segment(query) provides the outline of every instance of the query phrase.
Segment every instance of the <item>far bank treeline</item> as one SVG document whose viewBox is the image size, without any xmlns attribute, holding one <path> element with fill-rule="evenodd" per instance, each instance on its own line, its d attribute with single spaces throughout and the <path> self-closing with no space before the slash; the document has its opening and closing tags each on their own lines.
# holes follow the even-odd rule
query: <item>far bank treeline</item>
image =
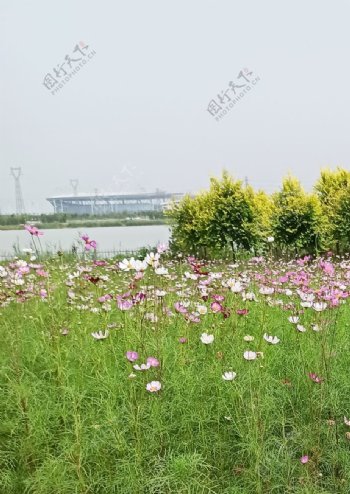
<svg viewBox="0 0 350 494">
<path fill-rule="evenodd" d="M 350 172 L 340 167 L 335 170 L 323 170 L 315 185 L 313 193 L 307 193 L 296 178 L 289 176 L 284 179 L 280 190 L 270 195 L 261 190 L 256 191 L 250 186 L 245 186 L 241 180 L 235 180 L 224 170 L 221 179 L 211 178 L 209 190 L 200 193 L 194 197 L 186 195 L 178 205 L 174 203 L 166 213 L 172 223 L 172 232 L 171 245 L 173 250 L 209 257 L 231 251 L 234 257 L 238 251 L 247 251 L 259 254 L 272 250 L 277 254 L 295 255 L 316 254 L 331 250 L 337 253 L 350 253 Z"/>
</svg>

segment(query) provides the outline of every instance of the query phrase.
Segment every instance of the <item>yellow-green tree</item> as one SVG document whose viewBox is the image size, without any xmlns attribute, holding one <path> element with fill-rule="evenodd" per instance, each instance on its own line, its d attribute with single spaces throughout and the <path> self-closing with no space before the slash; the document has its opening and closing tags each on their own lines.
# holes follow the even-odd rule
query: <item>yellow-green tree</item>
<svg viewBox="0 0 350 494">
<path fill-rule="evenodd" d="M 350 226 L 346 219 L 347 215 L 347 206 L 350 183 L 350 172 L 339 167 L 334 170 L 326 169 L 321 171 L 320 177 L 314 187 L 317 195 L 320 201 L 324 217 L 325 224 L 326 242 L 329 247 L 334 247 L 339 251 L 344 243 L 344 241 L 347 237 L 347 225 Z"/>
<path fill-rule="evenodd" d="M 290 176 L 283 180 L 282 189 L 273 195 L 274 205 L 274 210 L 272 214 L 273 235 L 277 244 L 285 251 L 296 253 L 316 253 L 322 248 L 322 244 L 324 232 L 324 220 L 321 205 L 318 197 L 314 194 L 306 193 L 297 179 Z"/>
</svg>

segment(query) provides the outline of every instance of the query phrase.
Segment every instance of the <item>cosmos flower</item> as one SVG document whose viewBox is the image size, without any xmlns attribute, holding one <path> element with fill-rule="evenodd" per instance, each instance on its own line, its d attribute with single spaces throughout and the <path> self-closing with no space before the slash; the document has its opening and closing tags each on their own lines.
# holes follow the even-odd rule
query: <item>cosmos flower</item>
<svg viewBox="0 0 350 494">
<path fill-rule="evenodd" d="M 158 275 L 168 275 L 168 269 L 164 267 L 158 267 L 156 268 L 155 269 L 155 273 Z"/>
<path fill-rule="evenodd" d="M 300 461 L 302 464 L 306 464 L 309 460 L 309 459 L 308 455 L 305 455 L 300 458 Z"/>
<path fill-rule="evenodd" d="M 269 243 L 273 243 L 274 241 L 274 237 L 273 236 L 269 236 L 268 238 L 267 236 L 267 242 Z"/>
<path fill-rule="evenodd" d="M 327 307 L 327 303 L 323 302 L 316 302 L 315 304 L 314 302 L 312 306 L 315 311 L 319 312 L 324 311 Z"/>
<path fill-rule="evenodd" d="M 268 334 L 264 333 L 263 337 L 265 341 L 269 343 L 274 345 L 279 343 L 280 341 L 280 339 L 276 336 L 266 335 Z"/>
<path fill-rule="evenodd" d="M 151 366 L 149 367 L 158 367 L 160 365 L 159 360 L 154 357 L 150 356 L 152 357 L 148 357 L 146 362 Z"/>
<path fill-rule="evenodd" d="M 204 333 L 200 336 L 201 342 L 207 345 L 213 343 L 214 339 L 214 335 L 205 333 Z"/>
<path fill-rule="evenodd" d="M 251 360 L 255 360 L 257 357 L 257 353 L 253 351 L 245 351 L 243 355 L 244 359 L 249 361 Z"/>
<path fill-rule="evenodd" d="M 83 234 L 81 237 L 81 238 L 85 243 L 85 250 L 89 250 L 88 251 L 92 249 L 96 249 L 97 245 L 96 241 L 95 240 L 91 240 L 87 234 Z"/>
<path fill-rule="evenodd" d="M 131 362 L 132 362 L 136 361 L 139 357 L 139 356 L 138 352 L 134 351 L 127 351 L 125 355 L 127 359 Z"/>
<path fill-rule="evenodd" d="M 188 339 L 185 337 L 180 337 L 178 341 L 179 341 L 179 343 L 183 344 L 187 343 Z"/>
<path fill-rule="evenodd" d="M 174 305 L 175 310 L 180 313 L 185 314 L 188 312 L 186 308 L 182 303 L 178 302 L 177 301 Z"/>
<path fill-rule="evenodd" d="M 323 382 L 323 378 L 319 377 L 317 374 L 313 373 L 309 373 L 308 375 L 311 380 L 316 383 L 321 383 Z"/>
<path fill-rule="evenodd" d="M 236 309 L 236 314 L 243 316 L 248 314 L 249 312 L 249 310 L 247 309 L 238 309 L 237 311 Z"/>
<path fill-rule="evenodd" d="M 92 335 L 94 339 L 99 340 L 105 339 L 109 336 L 109 332 L 107 329 L 103 334 L 103 332 L 101 329 L 100 331 L 91 333 L 91 337 Z"/>
<path fill-rule="evenodd" d="M 137 364 L 133 365 L 133 368 L 138 371 L 143 371 L 147 370 L 152 366 L 148 363 L 139 365 Z"/>
<path fill-rule="evenodd" d="M 158 381 L 151 381 L 151 382 L 146 384 L 146 387 L 147 391 L 152 392 L 159 392 L 162 387 L 161 383 Z"/>
<path fill-rule="evenodd" d="M 273 287 L 268 287 L 264 286 L 259 289 L 259 293 L 263 295 L 272 295 L 274 292 L 275 291 Z"/>
<path fill-rule="evenodd" d="M 163 253 L 168 249 L 168 245 L 164 243 L 159 243 L 157 246 L 157 253 L 159 254 Z"/>
<path fill-rule="evenodd" d="M 39 237 L 40 236 L 44 235 L 44 233 L 38 230 L 38 228 L 32 225 L 25 225 L 24 227 L 26 231 L 27 231 L 33 236 Z"/>
<path fill-rule="evenodd" d="M 223 307 L 219 302 L 215 301 L 216 302 L 212 302 L 210 306 L 212 311 L 212 312 L 217 313 L 222 312 L 223 308 Z"/>
<path fill-rule="evenodd" d="M 306 328 L 302 325 L 301 324 L 297 324 L 296 327 L 296 329 L 300 332 L 306 332 Z"/>
<path fill-rule="evenodd" d="M 124 299 L 120 296 L 118 296 L 117 299 L 117 305 L 119 309 L 125 311 L 130 310 L 133 306 L 133 302 L 132 300 Z"/>
<path fill-rule="evenodd" d="M 297 324 L 299 321 L 299 317 L 297 316 L 291 316 L 288 318 L 289 322 L 290 322 L 294 324 Z"/>
<path fill-rule="evenodd" d="M 235 378 L 237 374 L 235 374 L 237 373 L 232 371 L 229 371 L 225 372 L 222 376 L 222 378 L 226 381 L 233 381 Z"/>
</svg>

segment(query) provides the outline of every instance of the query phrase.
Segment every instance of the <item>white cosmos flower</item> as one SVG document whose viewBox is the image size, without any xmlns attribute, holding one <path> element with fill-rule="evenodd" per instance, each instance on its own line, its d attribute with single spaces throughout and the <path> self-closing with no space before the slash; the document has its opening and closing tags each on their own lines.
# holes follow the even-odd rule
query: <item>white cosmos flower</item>
<svg viewBox="0 0 350 494">
<path fill-rule="evenodd" d="M 148 363 L 144 363 L 146 364 L 140 364 L 142 365 L 137 364 L 133 365 L 133 368 L 138 371 L 143 371 L 147 370 L 152 366 Z"/>
<path fill-rule="evenodd" d="M 321 330 L 319 326 L 316 324 L 312 324 L 311 327 L 312 325 L 312 330 L 316 332 L 319 332 Z"/>
<path fill-rule="evenodd" d="M 296 327 L 299 332 L 306 332 L 306 328 L 302 325 L 301 324 L 297 324 L 297 325 Z"/>
<path fill-rule="evenodd" d="M 204 315 L 207 314 L 207 310 L 208 310 L 206 306 L 204 305 L 198 305 L 197 307 L 197 311 L 200 315 Z"/>
<path fill-rule="evenodd" d="M 302 301 L 303 300 L 305 302 L 313 302 L 314 298 L 315 300 L 315 295 L 311 293 L 305 293 L 299 290 L 298 293 Z"/>
<path fill-rule="evenodd" d="M 247 292 L 242 294 L 243 301 L 256 301 L 256 297 L 254 293 L 252 292 Z"/>
<path fill-rule="evenodd" d="M 350 426 L 350 421 L 345 415 L 344 417 L 344 424 L 348 426 Z"/>
<path fill-rule="evenodd" d="M 146 258 L 144 259 L 147 264 L 155 268 L 158 267 L 159 263 L 160 254 L 158 253 L 149 252 L 151 253 L 147 254 Z"/>
<path fill-rule="evenodd" d="M 231 291 L 234 293 L 239 293 L 243 291 L 243 287 L 240 281 L 235 282 L 232 286 L 231 284 Z"/>
<path fill-rule="evenodd" d="M 270 243 L 274 242 L 274 237 L 273 236 L 269 236 L 268 238 L 267 236 L 267 242 Z"/>
<path fill-rule="evenodd" d="M 301 302 L 300 305 L 304 308 L 310 308 L 312 306 L 312 302 L 304 301 L 306 302 Z"/>
<path fill-rule="evenodd" d="M 133 264 L 135 261 L 134 257 L 129 260 L 125 258 L 125 259 L 118 264 L 120 269 L 124 271 L 128 271 L 131 269 L 133 269 Z"/>
<path fill-rule="evenodd" d="M 243 355 L 244 359 L 249 360 L 255 360 L 257 357 L 257 353 L 253 351 L 245 351 Z"/>
<path fill-rule="evenodd" d="M 155 269 L 155 273 L 159 275 L 167 275 L 168 273 L 168 269 L 163 267 L 158 267 Z"/>
<path fill-rule="evenodd" d="M 214 335 L 205 333 L 203 333 L 200 338 L 203 344 L 209 344 L 213 343 L 214 339 Z"/>
<path fill-rule="evenodd" d="M 130 263 L 133 269 L 138 272 L 142 272 L 146 270 L 148 265 L 147 264 L 145 261 L 138 260 L 134 260 L 133 257 L 130 261 Z"/>
<path fill-rule="evenodd" d="M 155 295 L 159 297 L 163 297 L 165 296 L 167 292 L 163 290 L 156 290 L 155 293 Z"/>
<path fill-rule="evenodd" d="M 327 307 L 327 303 L 323 302 L 315 302 L 317 303 L 313 303 L 313 309 L 318 312 L 325 310 Z"/>
<path fill-rule="evenodd" d="M 292 296 L 293 294 L 292 290 L 288 289 L 285 290 L 285 295 L 288 296 Z"/>
<path fill-rule="evenodd" d="M 109 332 L 107 329 L 103 334 L 103 332 L 101 329 L 100 331 L 91 333 L 94 339 L 99 340 L 105 339 L 109 336 Z"/>
<path fill-rule="evenodd" d="M 4 278 L 5 277 L 6 277 L 8 273 L 7 273 L 6 269 L 2 266 L 0 266 L 0 277 Z"/>
<path fill-rule="evenodd" d="M 225 372 L 222 376 L 222 378 L 226 381 L 230 381 L 234 380 L 237 374 L 235 373 L 237 372 L 229 371 L 227 372 Z"/>
<path fill-rule="evenodd" d="M 267 341 L 269 343 L 274 345 L 279 343 L 280 341 L 280 340 L 277 336 L 267 335 L 265 332 L 263 336 L 263 337 L 265 341 Z"/>
<path fill-rule="evenodd" d="M 299 317 L 297 316 L 291 316 L 288 318 L 289 322 L 290 322 L 294 324 L 297 324 L 299 321 Z"/>
<path fill-rule="evenodd" d="M 147 383 L 146 387 L 147 391 L 152 392 L 158 392 L 161 388 L 162 387 L 160 382 L 158 381 L 152 381 L 149 383 Z"/>
<path fill-rule="evenodd" d="M 274 293 L 274 288 L 272 287 L 268 287 L 264 286 L 259 289 L 259 293 L 263 295 L 270 295 Z"/>
</svg>

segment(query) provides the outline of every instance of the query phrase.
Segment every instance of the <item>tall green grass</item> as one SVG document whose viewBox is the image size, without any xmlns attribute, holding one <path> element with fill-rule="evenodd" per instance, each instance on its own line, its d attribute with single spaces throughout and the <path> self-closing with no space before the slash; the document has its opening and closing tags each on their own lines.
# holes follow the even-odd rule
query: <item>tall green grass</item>
<svg viewBox="0 0 350 494">
<path fill-rule="evenodd" d="M 257 303 L 242 302 L 241 297 L 222 288 L 220 279 L 213 283 L 214 293 L 224 293 L 232 315 L 226 319 L 209 311 L 198 324 L 190 324 L 179 313 L 171 317 L 163 312 L 165 304 L 173 311 L 173 304 L 179 300 L 209 304 L 200 299 L 196 281 L 183 279 L 186 265 L 169 263 L 169 269 L 176 279 L 162 278 L 149 271 L 137 287 L 149 292 L 146 301 L 129 311 L 120 311 L 113 300 L 110 311 L 94 313 L 89 310 L 100 296 L 108 292 L 114 295 L 128 291 L 133 274 L 115 271 L 112 264 L 92 271 L 110 277 L 94 285 L 80 277 L 73 287 L 78 299 L 68 304 L 65 280 L 77 267 L 60 259 L 44 261 L 51 277 L 44 281 L 50 296 L 45 301 L 36 296 L 24 303 L 11 302 L 0 309 L 0 386 L 0 494 L 71 494 L 195 494 L 204 493 L 233 494 L 264 493 L 283 494 L 350 493 L 350 441 L 345 437 L 349 429 L 343 422 L 343 415 L 350 414 L 349 351 L 349 308 L 347 304 L 319 314 L 309 309 L 302 317 L 307 332 L 300 334 L 288 320 L 289 312 L 268 304 L 261 294 Z M 142 363 L 151 355 L 160 359 L 161 365 L 143 372 L 134 371 L 124 354 L 129 350 L 138 350 Z M 214 262 L 209 269 L 236 276 L 247 266 L 232 268 Z M 97 342 L 90 333 L 111 326 L 109 338 Z M 162 382 L 162 391 L 154 394 L 146 392 L 146 383 L 153 380 Z M 246 349 L 263 352 L 263 356 L 253 361 L 244 361 L 243 354 Z M 267 345 L 262 336 L 266 332 L 282 339 L 278 345 Z M 201 344 L 200 335 L 204 332 L 214 334 L 215 339 L 212 345 Z M 238 374 L 233 382 L 222 380 L 222 373 L 232 369 Z M 325 378 L 322 384 L 314 383 L 307 375 L 313 371 Z M 152 295 L 153 286 L 168 291 L 164 299 Z M 235 310 L 244 307 L 249 309 L 248 316 L 237 316 Z M 275 294 L 272 298 L 289 303 L 292 298 Z M 150 312 L 158 317 L 155 323 L 144 317 Z M 311 323 L 319 323 L 322 331 L 311 331 Z M 242 339 L 245 335 L 255 336 L 250 344 Z M 299 462 L 302 455 L 310 456 L 307 464 Z M 258 294 L 258 285 L 253 281 L 250 288 Z M 61 333 L 64 326 L 70 330 L 66 336 Z M 179 341 L 180 336 L 188 339 L 183 345 Z M 4 283 L 0 295 L 4 301 Z"/>
</svg>

